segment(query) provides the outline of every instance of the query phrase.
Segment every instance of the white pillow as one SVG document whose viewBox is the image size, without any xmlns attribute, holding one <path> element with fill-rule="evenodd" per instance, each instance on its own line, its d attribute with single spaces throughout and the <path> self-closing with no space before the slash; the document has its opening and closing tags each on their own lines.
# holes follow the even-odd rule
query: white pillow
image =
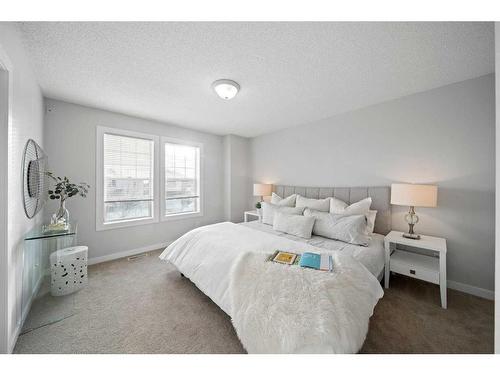
<svg viewBox="0 0 500 375">
<path fill-rule="evenodd" d="M 288 197 L 284 198 L 282 198 L 278 195 L 273 192 L 272 191 L 271 202 L 271 203 L 277 205 L 282 206 L 295 207 L 296 199 L 296 194 L 293 194 Z"/>
<path fill-rule="evenodd" d="M 378 210 L 369 210 L 367 214 L 365 214 L 367 221 L 367 234 L 369 234 L 373 233 L 374 229 L 375 221 Z"/>
<path fill-rule="evenodd" d="M 367 226 L 367 234 L 373 233 L 377 211 L 373 210 L 370 210 L 370 208 L 372 201 L 371 197 L 366 198 L 350 205 L 341 200 L 331 197 L 330 213 L 344 215 L 359 215 L 361 214 L 366 216 L 368 225 Z"/>
<path fill-rule="evenodd" d="M 304 212 L 304 217 L 313 217 L 317 220 L 315 220 L 312 233 L 320 236 L 358 245 L 367 246 L 369 242 L 370 238 L 366 233 L 367 222 L 365 215 L 340 215 L 322 212 L 316 210 L 306 209 Z"/>
<path fill-rule="evenodd" d="M 330 210 L 330 198 L 320 199 L 314 199 L 302 197 L 301 195 L 297 195 L 296 202 L 296 207 L 300 207 L 309 208 L 320 211 L 327 212 Z"/>
<path fill-rule="evenodd" d="M 337 198 L 333 197 L 331 197 L 330 200 L 330 207 L 329 212 L 331 213 L 335 213 L 344 211 L 347 206 L 348 208 L 348 204 L 345 202 Z"/>
<path fill-rule="evenodd" d="M 370 209 L 372 201 L 371 196 L 355 203 L 348 205 L 344 202 L 336 198 L 331 198 L 330 213 L 337 214 L 347 215 L 351 215 L 366 214 Z M 345 205 L 342 208 L 342 202 Z"/>
<path fill-rule="evenodd" d="M 263 202 L 262 205 L 263 212 L 262 215 L 262 223 L 266 224 L 273 225 L 274 217 L 275 213 L 278 212 L 286 214 L 297 215 L 302 215 L 304 208 L 289 207 L 283 206 L 278 206 L 267 202 Z"/>
<path fill-rule="evenodd" d="M 273 227 L 274 230 L 290 234 L 296 236 L 308 239 L 311 238 L 312 231 L 315 220 L 313 216 L 307 217 L 300 215 L 293 215 L 285 214 L 280 212 L 276 212 L 274 216 Z"/>
</svg>

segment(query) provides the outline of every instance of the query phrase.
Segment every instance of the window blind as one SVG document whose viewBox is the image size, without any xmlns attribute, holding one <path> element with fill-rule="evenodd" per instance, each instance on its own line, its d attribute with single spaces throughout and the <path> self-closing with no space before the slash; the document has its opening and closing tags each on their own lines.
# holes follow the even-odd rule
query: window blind
<svg viewBox="0 0 500 375">
<path fill-rule="evenodd" d="M 104 138 L 103 162 L 104 192 L 104 222 L 111 222 L 153 217 L 153 184 L 154 162 L 154 140 L 105 133 Z"/>
<path fill-rule="evenodd" d="M 186 145 L 174 143 L 165 143 L 165 209 L 165 216 L 187 213 L 193 213 L 200 212 L 200 148 L 196 146 Z"/>
</svg>

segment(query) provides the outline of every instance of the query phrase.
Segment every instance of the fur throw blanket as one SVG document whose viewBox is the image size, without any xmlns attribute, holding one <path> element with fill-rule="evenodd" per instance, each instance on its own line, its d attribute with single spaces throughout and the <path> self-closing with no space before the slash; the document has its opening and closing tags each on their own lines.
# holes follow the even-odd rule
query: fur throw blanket
<svg viewBox="0 0 500 375">
<path fill-rule="evenodd" d="M 265 261 L 268 255 L 253 253 L 245 253 L 237 261 L 231 271 L 230 286 L 233 324 L 242 343 L 249 353 L 357 353 L 363 345 L 368 329 L 369 319 L 377 302 L 383 295 L 383 291 L 377 279 L 360 263 L 350 256 L 334 255 L 334 273 L 302 268 L 298 266 L 289 266 Z"/>
</svg>

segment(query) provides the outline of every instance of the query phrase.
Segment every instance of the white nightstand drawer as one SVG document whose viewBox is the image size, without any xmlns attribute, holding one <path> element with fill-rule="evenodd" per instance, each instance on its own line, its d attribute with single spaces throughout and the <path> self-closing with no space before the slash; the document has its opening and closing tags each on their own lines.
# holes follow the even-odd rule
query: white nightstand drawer
<svg viewBox="0 0 500 375">
<path fill-rule="evenodd" d="M 423 255 L 397 250 L 390 256 L 390 271 L 429 282 L 439 284 L 440 280 L 439 275 L 439 259 Z"/>
</svg>

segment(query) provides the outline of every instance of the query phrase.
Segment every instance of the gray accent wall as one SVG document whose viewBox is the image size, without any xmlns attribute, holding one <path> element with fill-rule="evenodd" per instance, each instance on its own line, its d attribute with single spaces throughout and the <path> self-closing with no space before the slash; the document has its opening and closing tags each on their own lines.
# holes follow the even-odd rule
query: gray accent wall
<svg viewBox="0 0 500 375">
<path fill-rule="evenodd" d="M 448 245 L 448 278 L 450 287 L 489 297 L 493 297 L 494 281 L 495 217 L 495 80 L 493 74 L 484 76 L 360 109 L 316 122 L 253 138 L 250 147 L 253 181 L 286 185 L 327 187 L 332 186 L 384 186 L 396 182 L 404 182 L 438 184 L 438 208 L 416 208 L 420 220 L 415 229 L 424 234 L 446 237 Z M 394 230 L 407 230 L 404 218 L 407 208 L 393 205 L 392 226 Z"/>
</svg>

